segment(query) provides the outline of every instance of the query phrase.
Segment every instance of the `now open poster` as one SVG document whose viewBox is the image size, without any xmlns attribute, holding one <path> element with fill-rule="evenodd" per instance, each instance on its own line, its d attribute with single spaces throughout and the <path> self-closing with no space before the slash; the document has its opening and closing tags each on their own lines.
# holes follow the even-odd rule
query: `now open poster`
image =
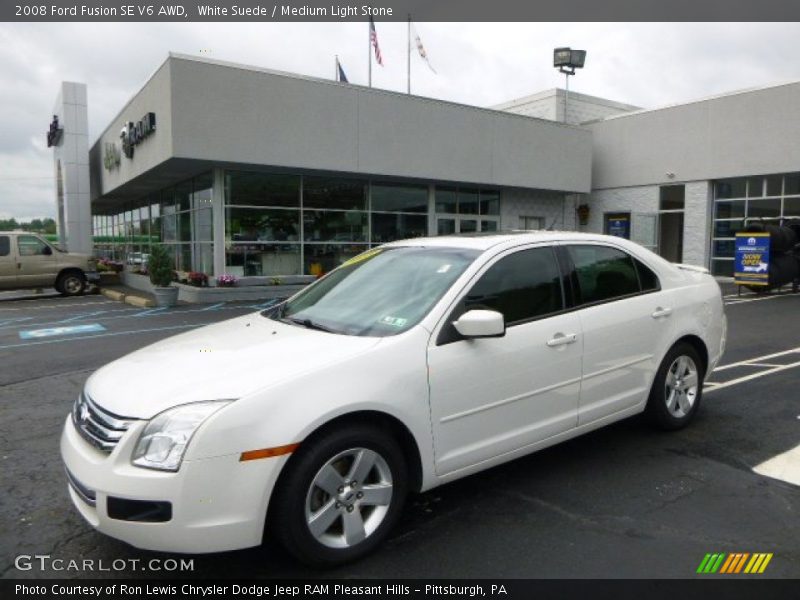
<svg viewBox="0 0 800 600">
<path fill-rule="evenodd" d="M 743 285 L 768 285 L 768 279 L 770 255 L 770 233 L 737 232 L 735 242 L 734 282 Z"/>
</svg>

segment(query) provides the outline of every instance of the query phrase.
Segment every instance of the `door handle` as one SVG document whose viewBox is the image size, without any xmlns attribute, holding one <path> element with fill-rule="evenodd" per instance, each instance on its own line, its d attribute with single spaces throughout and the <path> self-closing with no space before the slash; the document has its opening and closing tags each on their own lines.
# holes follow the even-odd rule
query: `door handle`
<svg viewBox="0 0 800 600">
<path fill-rule="evenodd" d="M 654 318 L 667 317 L 672 314 L 672 308 L 665 308 L 659 307 L 650 315 Z"/>
<path fill-rule="evenodd" d="M 554 337 L 546 342 L 547 347 L 556 347 L 569 344 L 576 342 L 577 338 L 577 334 L 567 334 L 557 333 Z"/>
</svg>

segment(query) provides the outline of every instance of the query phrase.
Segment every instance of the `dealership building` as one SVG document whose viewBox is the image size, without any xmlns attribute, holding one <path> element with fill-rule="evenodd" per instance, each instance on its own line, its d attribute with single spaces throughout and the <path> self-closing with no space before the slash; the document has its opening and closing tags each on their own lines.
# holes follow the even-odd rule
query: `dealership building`
<svg viewBox="0 0 800 600">
<path fill-rule="evenodd" d="M 719 276 L 732 273 L 733 237 L 745 217 L 800 216 L 800 83 L 747 91 L 652 110 L 572 92 L 565 114 L 561 89 L 544 92 L 488 109 L 172 53 L 88 149 L 89 195 L 95 246 L 99 253 L 122 258 L 160 243 L 172 250 L 178 270 L 252 277 L 274 277 L 325 272 L 371 246 L 406 237 L 543 228 L 604 232 L 629 237 L 673 260 L 706 266 Z M 65 245 L 77 243 L 60 223 Z M 70 116 L 61 119 L 69 131 Z"/>
</svg>

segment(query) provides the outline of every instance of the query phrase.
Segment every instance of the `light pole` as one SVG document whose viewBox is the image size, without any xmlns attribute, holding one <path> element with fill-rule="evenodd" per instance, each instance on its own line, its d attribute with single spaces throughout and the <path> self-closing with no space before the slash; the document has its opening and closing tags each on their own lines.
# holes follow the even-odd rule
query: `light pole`
<svg viewBox="0 0 800 600">
<path fill-rule="evenodd" d="M 569 75 L 575 75 L 575 69 L 584 67 L 585 59 L 587 52 L 584 50 L 574 50 L 568 47 L 554 48 L 554 67 L 559 68 L 559 72 L 565 74 L 566 80 L 566 84 L 564 106 L 564 123 L 568 122 L 567 116 L 569 89 Z"/>
</svg>

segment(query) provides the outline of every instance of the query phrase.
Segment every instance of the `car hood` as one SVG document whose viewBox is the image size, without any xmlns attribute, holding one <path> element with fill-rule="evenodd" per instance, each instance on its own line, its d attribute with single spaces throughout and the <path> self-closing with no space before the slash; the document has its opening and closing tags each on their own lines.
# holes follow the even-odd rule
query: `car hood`
<svg viewBox="0 0 800 600">
<path fill-rule="evenodd" d="M 305 375 L 311 376 L 320 368 L 347 360 L 368 350 L 381 342 L 380 338 L 338 335 L 277 322 L 254 313 L 171 337 L 144 348 L 115 361 L 95 372 L 86 383 L 86 392 L 100 407 L 119 416 L 140 419 L 148 419 L 169 408 L 182 404 L 204 400 L 237 399 L 258 390 L 288 379 Z"/>
</svg>

